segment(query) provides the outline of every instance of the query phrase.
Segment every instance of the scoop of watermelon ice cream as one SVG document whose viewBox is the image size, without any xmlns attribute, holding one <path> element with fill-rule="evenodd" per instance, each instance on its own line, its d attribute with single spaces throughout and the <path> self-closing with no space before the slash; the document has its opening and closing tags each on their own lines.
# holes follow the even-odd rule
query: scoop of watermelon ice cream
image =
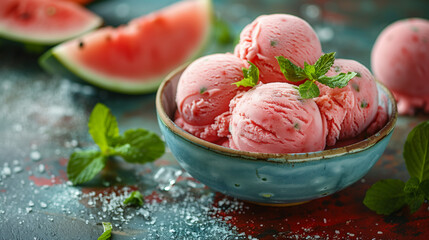
<svg viewBox="0 0 429 240">
<path fill-rule="evenodd" d="M 175 123 L 183 129 L 196 136 L 207 141 L 214 142 L 229 134 L 228 128 L 229 122 L 229 104 L 232 98 L 241 90 L 246 89 L 232 84 L 243 79 L 242 67 L 249 67 L 247 62 L 231 54 L 213 54 L 198 59 L 188 66 L 181 76 L 177 88 L 176 102 L 178 109 L 176 115 Z"/>
<path fill-rule="evenodd" d="M 243 29 L 240 35 L 240 42 L 235 48 L 235 55 L 241 58 L 249 61 L 255 64 L 260 69 L 260 79 L 262 83 L 275 82 L 288 82 L 285 78 L 281 71 L 275 56 L 282 56 L 288 59 L 297 66 L 304 67 L 304 61 L 313 65 L 322 54 L 320 42 L 315 32 L 307 22 L 300 18 L 292 15 L 284 14 L 274 14 L 272 15 L 263 15 L 257 18 Z"/>
<path fill-rule="evenodd" d="M 326 120 L 327 126 L 327 145 L 332 146 L 339 140 L 349 139 L 355 137 L 364 131 L 374 120 L 378 110 L 378 91 L 374 78 L 368 69 L 361 64 L 353 60 L 341 59 L 336 59 L 333 65 L 326 75 L 331 76 L 338 75 L 339 73 L 356 72 L 357 74 L 354 78 L 350 80 L 347 86 L 343 88 L 333 88 L 317 83 L 320 90 L 320 95 L 315 100 L 323 116 Z M 384 123 L 384 119 L 380 119 L 380 126 Z M 380 112 L 380 117 L 386 116 Z M 374 130 L 378 126 L 373 126 Z"/>
<path fill-rule="evenodd" d="M 376 78 L 387 86 L 394 94 L 398 101 L 398 112 L 401 114 L 413 114 L 416 108 L 424 108 L 425 112 L 429 112 L 429 20 L 415 18 L 398 21 L 385 28 L 378 37 L 372 50 L 371 60 L 372 62 L 372 69 Z"/>
<path fill-rule="evenodd" d="M 230 128 L 231 134 L 230 147 L 235 149 L 247 151 L 269 153 L 297 153 L 319 151 L 325 149 L 326 126 L 317 106 L 313 99 L 302 99 L 294 85 L 287 83 L 270 83 L 259 85 L 246 92 L 240 94 L 231 101 L 231 117 Z"/>
</svg>

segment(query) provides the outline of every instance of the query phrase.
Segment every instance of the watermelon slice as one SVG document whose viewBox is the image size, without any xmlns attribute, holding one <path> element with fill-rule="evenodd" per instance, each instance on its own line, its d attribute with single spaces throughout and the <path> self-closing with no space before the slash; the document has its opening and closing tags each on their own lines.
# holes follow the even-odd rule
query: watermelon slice
<svg viewBox="0 0 429 240">
<path fill-rule="evenodd" d="M 0 37 L 9 40 L 36 45 L 54 45 L 59 43 L 76 37 L 95 28 L 99 27 L 102 23 L 102 19 L 78 4 L 64 1 L 40 0 L 0 0 Z"/>
<path fill-rule="evenodd" d="M 161 81 L 169 72 L 197 56 L 207 41 L 210 32 L 212 13 L 210 0 L 188 0 L 179 2 L 145 16 L 134 19 L 125 26 L 121 26 L 117 28 L 107 27 L 95 31 L 73 40 L 64 43 L 55 47 L 43 55 L 40 59 L 40 65 L 49 72 L 56 73 L 71 72 L 79 78 L 92 84 L 112 91 L 129 94 L 136 94 L 152 92 L 156 91 Z"/>
</svg>

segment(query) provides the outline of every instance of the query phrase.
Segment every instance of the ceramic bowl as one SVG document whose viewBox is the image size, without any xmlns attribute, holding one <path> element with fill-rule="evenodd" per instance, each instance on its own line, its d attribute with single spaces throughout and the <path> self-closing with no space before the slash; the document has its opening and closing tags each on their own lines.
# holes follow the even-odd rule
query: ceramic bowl
<svg viewBox="0 0 429 240">
<path fill-rule="evenodd" d="M 387 107 L 389 118 L 388 123 L 377 133 L 362 141 L 342 147 L 315 152 L 294 154 L 270 154 L 239 151 L 217 145 L 198 138 L 186 132 L 176 125 L 173 118 L 176 108 L 175 98 L 178 81 L 184 69 L 183 66 L 168 76 L 159 87 L 156 98 L 156 107 L 159 126 L 167 144 L 182 167 L 193 177 L 214 190 L 239 199 L 269 205 L 291 205 L 330 195 L 354 183 L 364 176 L 382 155 L 391 137 L 397 118 L 396 103 L 390 91 L 381 84 L 377 83 L 380 99 L 387 99 Z"/>
</svg>

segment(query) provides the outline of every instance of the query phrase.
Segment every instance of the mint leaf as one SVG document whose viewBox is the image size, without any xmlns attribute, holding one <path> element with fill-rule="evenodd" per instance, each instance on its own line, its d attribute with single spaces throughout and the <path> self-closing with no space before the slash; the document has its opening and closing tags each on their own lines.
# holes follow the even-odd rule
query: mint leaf
<svg viewBox="0 0 429 240">
<path fill-rule="evenodd" d="M 395 179 L 387 179 L 385 180 L 381 180 L 375 183 L 366 193 L 363 203 L 370 209 L 374 211 L 378 214 L 388 215 L 398 210 L 403 207 L 406 202 L 406 197 L 404 191 L 405 184 L 403 181 Z"/>
<path fill-rule="evenodd" d="M 403 154 L 405 161 L 407 169 L 411 177 L 416 177 L 422 182 L 425 180 L 429 179 L 429 120 L 420 124 L 412 130 L 409 134 L 405 143 L 404 148 Z"/>
<path fill-rule="evenodd" d="M 307 78 L 307 76 L 304 70 L 294 64 L 288 59 L 282 56 L 277 56 L 276 58 L 279 64 L 281 71 L 287 80 L 294 82 L 302 81 L 303 80 Z"/>
<path fill-rule="evenodd" d="M 119 155 L 126 161 L 133 163 L 144 163 L 152 161 L 163 155 L 165 148 L 164 142 L 155 133 L 142 129 L 135 129 L 127 130 L 122 137 L 119 133 L 118 125 L 115 118 L 107 107 L 102 104 L 97 104 L 91 114 L 88 125 L 90 134 L 98 145 L 101 151 L 81 151 L 71 154 L 67 169 L 68 178 L 75 184 L 83 183 L 90 180 L 105 167 L 106 162 L 108 158 L 115 155 Z"/>
<path fill-rule="evenodd" d="M 409 206 L 410 212 L 413 213 L 417 211 L 420 208 L 424 201 L 425 197 L 422 191 L 417 191 L 415 192 L 414 192 L 406 194 L 406 202 Z"/>
<path fill-rule="evenodd" d="M 425 197 L 425 198 L 429 200 L 429 178 L 428 180 L 424 180 L 424 181 L 420 183 L 419 187 L 420 189 L 423 193 Z"/>
<path fill-rule="evenodd" d="M 116 137 L 113 141 L 113 147 L 112 149 L 115 155 L 119 155 L 126 161 L 132 163 L 138 163 L 142 164 L 147 162 L 151 162 L 162 156 L 165 151 L 165 145 L 158 135 L 150 131 L 143 129 L 130 129 L 125 132 L 123 136 Z"/>
<path fill-rule="evenodd" d="M 102 222 L 102 223 L 104 230 L 103 234 L 96 240 L 106 240 L 111 239 L 112 226 L 110 222 Z"/>
<path fill-rule="evenodd" d="M 256 86 L 259 80 L 259 69 L 254 64 L 249 61 L 248 61 L 250 65 L 248 69 L 244 68 L 242 69 L 244 77 L 242 80 L 234 83 L 237 87 L 241 86 L 246 87 L 252 87 Z"/>
<path fill-rule="evenodd" d="M 311 98 L 318 97 L 320 93 L 318 86 L 312 81 L 311 80 L 307 80 L 306 82 L 300 85 L 298 89 L 301 97 L 305 99 L 309 99 Z"/>
<path fill-rule="evenodd" d="M 306 62 L 304 62 L 304 71 L 307 76 L 310 80 L 315 80 L 319 77 L 316 75 L 316 71 L 315 66 L 311 65 L 310 65 Z"/>
<path fill-rule="evenodd" d="M 325 75 L 320 77 L 319 77 L 317 81 L 331 88 L 336 88 L 334 87 L 342 88 L 346 86 L 350 80 L 356 76 L 356 73 L 354 72 L 349 72 L 347 73 L 341 73 L 338 75 L 330 77 Z"/>
<path fill-rule="evenodd" d="M 123 203 L 126 205 L 134 205 L 143 206 L 144 202 L 143 199 L 143 195 L 138 191 L 133 191 L 130 196 L 126 199 L 125 199 Z"/>
<path fill-rule="evenodd" d="M 315 69 L 316 72 L 318 76 L 322 76 L 326 74 L 334 63 L 335 59 L 335 52 L 331 52 L 323 55 L 318 59 L 314 65 Z"/>
<path fill-rule="evenodd" d="M 311 98 L 319 96 L 320 92 L 318 87 L 313 81 L 317 81 L 332 88 L 338 87 L 340 88 L 345 87 L 352 78 L 356 76 L 356 73 L 352 72 L 345 73 L 341 73 L 338 75 L 329 77 L 325 75 L 330 69 L 334 63 L 335 59 L 335 52 L 322 55 L 313 66 L 304 61 L 304 69 L 301 68 L 295 65 L 289 60 L 281 56 L 277 56 L 276 58 L 280 66 L 280 68 L 287 80 L 295 82 L 301 81 L 305 79 L 308 79 L 312 81 L 307 81 L 299 86 L 300 93 L 302 98 Z M 337 66 L 334 70 L 337 71 Z"/>
<path fill-rule="evenodd" d="M 67 174 L 70 181 L 74 184 L 79 184 L 90 180 L 96 176 L 104 167 L 106 162 L 106 158 L 98 151 L 94 151 L 88 150 L 90 151 L 82 151 L 74 152 L 70 157 L 67 167 Z"/>
<path fill-rule="evenodd" d="M 406 183 L 404 188 L 404 192 L 407 193 L 413 193 L 418 191 L 420 182 L 418 178 L 414 177 L 411 177 Z"/>
<path fill-rule="evenodd" d="M 406 192 L 406 202 L 409 206 L 411 214 L 412 213 L 416 212 L 421 206 L 423 204 L 425 196 L 423 192 L 420 187 L 420 182 L 418 178 L 416 177 L 411 177 L 406 183 L 404 189 L 405 194 Z"/>
<path fill-rule="evenodd" d="M 89 119 L 88 125 L 89 129 L 89 133 L 90 133 L 94 141 L 100 148 L 101 152 L 106 153 L 109 147 L 109 141 L 113 138 L 119 135 L 119 131 L 116 119 L 111 113 L 110 109 L 101 103 L 97 103 L 92 112 Z"/>
</svg>

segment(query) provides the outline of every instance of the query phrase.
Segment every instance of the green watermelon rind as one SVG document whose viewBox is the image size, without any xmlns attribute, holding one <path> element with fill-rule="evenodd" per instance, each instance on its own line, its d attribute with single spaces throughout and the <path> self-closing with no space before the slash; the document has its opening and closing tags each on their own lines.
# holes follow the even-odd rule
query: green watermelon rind
<svg viewBox="0 0 429 240">
<path fill-rule="evenodd" d="M 124 79 L 102 75 L 89 69 L 84 71 L 80 65 L 76 62 L 67 58 L 67 54 L 61 54 L 61 44 L 51 49 L 39 58 L 39 64 L 47 71 L 53 74 L 58 74 L 65 75 L 74 80 L 82 80 L 95 86 L 115 92 L 133 95 L 151 93 L 156 91 L 163 80 L 170 72 L 167 72 L 159 76 L 139 82 L 140 81 L 131 81 L 128 79 Z M 204 5 L 207 11 L 209 21 L 208 22 L 206 31 L 202 40 L 198 46 L 188 59 L 184 60 L 178 67 L 182 66 L 187 64 L 201 55 L 209 41 L 211 32 L 213 11 L 211 0 L 199 0 L 204 1 Z"/>
</svg>

